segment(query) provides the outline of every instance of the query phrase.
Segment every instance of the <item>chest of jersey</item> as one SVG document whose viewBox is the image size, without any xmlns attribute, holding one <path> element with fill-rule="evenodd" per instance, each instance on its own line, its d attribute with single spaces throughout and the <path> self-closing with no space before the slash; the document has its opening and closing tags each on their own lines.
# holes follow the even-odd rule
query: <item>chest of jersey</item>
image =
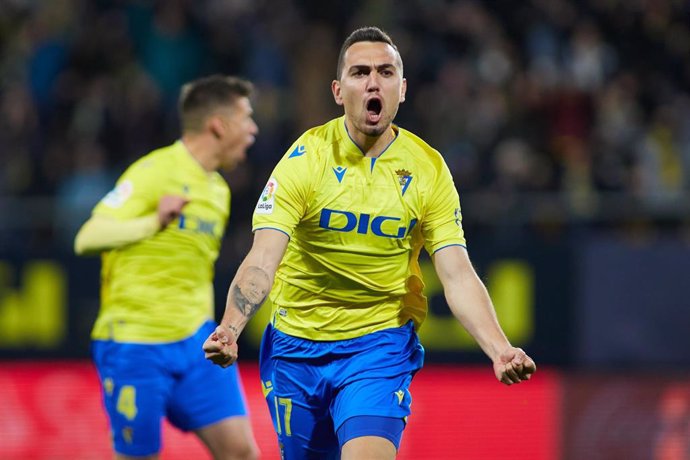
<svg viewBox="0 0 690 460">
<path fill-rule="evenodd" d="M 417 205 L 418 190 L 414 181 L 415 177 L 413 173 L 402 166 L 399 161 L 390 161 L 363 157 L 358 161 L 341 164 L 334 162 L 326 165 L 310 204 L 305 222 L 310 231 L 323 237 L 335 239 L 352 244 L 365 241 L 369 244 L 399 246 L 402 242 L 407 241 L 419 218 L 420 211 Z"/>
<path fill-rule="evenodd" d="M 182 230 L 204 234 L 220 239 L 223 235 L 225 223 L 228 213 L 228 197 L 227 193 L 223 193 L 222 189 L 211 184 L 199 184 L 195 189 L 187 194 L 190 200 L 183 210 L 179 220 L 178 228 Z"/>
</svg>

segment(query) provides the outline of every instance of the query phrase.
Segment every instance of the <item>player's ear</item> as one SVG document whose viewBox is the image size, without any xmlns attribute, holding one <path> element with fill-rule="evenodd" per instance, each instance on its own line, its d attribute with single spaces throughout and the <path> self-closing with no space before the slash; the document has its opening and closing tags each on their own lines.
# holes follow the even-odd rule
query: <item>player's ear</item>
<svg viewBox="0 0 690 460">
<path fill-rule="evenodd" d="M 223 123 L 220 117 L 216 116 L 211 116 L 207 121 L 207 128 L 212 135 L 217 139 L 220 139 L 224 131 Z"/>
<path fill-rule="evenodd" d="M 337 80 L 333 80 L 332 83 L 331 87 L 334 98 L 335 101 L 337 105 L 343 105 L 343 102 L 341 94 L 341 89 L 340 82 Z"/>
<path fill-rule="evenodd" d="M 407 86 L 407 82 L 405 78 L 403 78 L 402 81 L 401 92 L 400 101 L 401 103 L 405 101 L 405 98 Z"/>
</svg>

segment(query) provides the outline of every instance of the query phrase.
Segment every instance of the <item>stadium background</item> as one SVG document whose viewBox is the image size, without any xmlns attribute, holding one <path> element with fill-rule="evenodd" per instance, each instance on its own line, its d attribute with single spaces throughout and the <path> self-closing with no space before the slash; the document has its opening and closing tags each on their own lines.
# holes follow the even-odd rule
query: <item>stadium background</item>
<svg viewBox="0 0 690 460">
<path fill-rule="evenodd" d="M 396 122 L 423 137 L 444 154 L 460 191 L 471 256 L 493 296 L 501 322 L 512 341 L 533 354 L 541 369 L 531 383 L 506 389 L 493 381 L 490 364 L 449 315 L 427 259 L 430 316 L 421 331 L 429 363 L 413 383 L 414 411 L 400 458 L 645 459 L 690 459 L 690 282 L 690 3 L 682 0 L 375 1 L 251 0 L 164 1 L 84 0 L 1 0 L 0 9 L 0 459 L 107 459 L 108 436 L 94 372 L 88 361 L 88 334 L 98 307 L 98 259 L 76 259 L 70 250 L 74 233 L 129 162 L 176 137 L 175 98 L 181 82 L 216 71 L 252 78 L 259 90 L 254 109 L 261 132 L 245 166 L 227 176 L 233 191 L 233 212 L 217 270 L 217 311 L 221 312 L 225 290 L 250 241 L 250 213 L 275 161 L 303 130 L 340 114 L 330 94 L 339 44 L 354 27 L 376 24 L 389 32 L 401 48 L 409 90 Z M 265 315 L 255 318 L 241 342 L 241 362 L 258 437 L 267 458 L 275 458 L 276 449 L 258 387 L 255 358 Z M 194 440 L 166 428 L 164 459 L 204 457 Z"/>
</svg>

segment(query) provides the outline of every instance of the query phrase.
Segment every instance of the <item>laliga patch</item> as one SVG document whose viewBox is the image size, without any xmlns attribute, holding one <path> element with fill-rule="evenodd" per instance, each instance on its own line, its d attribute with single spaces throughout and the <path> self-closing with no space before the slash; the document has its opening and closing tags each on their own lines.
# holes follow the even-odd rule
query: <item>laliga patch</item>
<svg viewBox="0 0 690 460">
<path fill-rule="evenodd" d="M 131 181 L 125 180 L 115 186 L 115 188 L 111 191 L 103 198 L 102 202 L 109 207 L 114 208 L 118 208 L 122 206 L 131 196 L 133 192 L 133 185 Z"/>
<path fill-rule="evenodd" d="M 275 206 L 275 194 L 278 188 L 278 184 L 275 178 L 271 177 L 268 181 L 259 199 L 255 209 L 255 214 L 272 214 Z"/>
</svg>

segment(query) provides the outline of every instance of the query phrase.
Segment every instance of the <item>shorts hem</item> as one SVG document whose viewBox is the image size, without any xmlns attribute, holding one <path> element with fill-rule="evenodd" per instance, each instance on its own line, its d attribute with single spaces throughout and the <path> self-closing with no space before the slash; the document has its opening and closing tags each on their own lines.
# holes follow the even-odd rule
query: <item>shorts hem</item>
<svg viewBox="0 0 690 460">
<path fill-rule="evenodd" d="M 370 436 L 383 438 L 389 440 L 395 447 L 396 451 L 398 451 L 402 440 L 402 436 L 407 424 L 406 418 L 394 417 L 390 417 L 382 415 L 376 415 L 374 416 L 364 416 L 370 418 L 374 418 L 378 417 L 397 420 L 401 421 L 403 423 L 401 431 L 393 433 L 389 430 L 382 429 L 378 427 L 366 427 L 366 429 L 352 430 L 347 437 L 343 435 L 341 438 L 340 430 L 345 423 L 345 422 L 354 417 L 348 417 L 335 432 L 337 435 L 339 445 L 341 449 L 348 441 L 361 437 Z"/>
<path fill-rule="evenodd" d="M 360 416 L 375 417 L 384 417 L 402 419 L 406 427 L 407 424 L 407 420 L 410 414 L 403 415 L 399 413 L 394 413 L 388 412 L 384 413 L 371 411 L 371 412 L 364 410 L 356 413 L 352 413 L 345 416 L 336 424 L 334 420 L 334 431 L 337 432 L 344 423 L 351 418 Z"/>
<path fill-rule="evenodd" d="M 380 437 L 388 440 L 395 446 L 396 452 L 399 450 L 401 440 L 394 436 L 392 436 L 387 432 L 366 432 L 368 433 L 356 434 L 346 439 L 345 438 L 340 446 L 341 449 L 347 442 L 351 440 L 367 436 Z"/>
<path fill-rule="evenodd" d="M 222 421 L 226 419 L 238 417 L 246 417 L 249 415 L 245 412 L 246 413 L 236 413 L 230 414 L 226 413 L 213 415 L 208 417 L 203 420 L 193 424 L 184 427 L 174 424 L 177 428 L 185 432 L 189 432 L 201 429 L 217 423 Z"/>
</svg>

